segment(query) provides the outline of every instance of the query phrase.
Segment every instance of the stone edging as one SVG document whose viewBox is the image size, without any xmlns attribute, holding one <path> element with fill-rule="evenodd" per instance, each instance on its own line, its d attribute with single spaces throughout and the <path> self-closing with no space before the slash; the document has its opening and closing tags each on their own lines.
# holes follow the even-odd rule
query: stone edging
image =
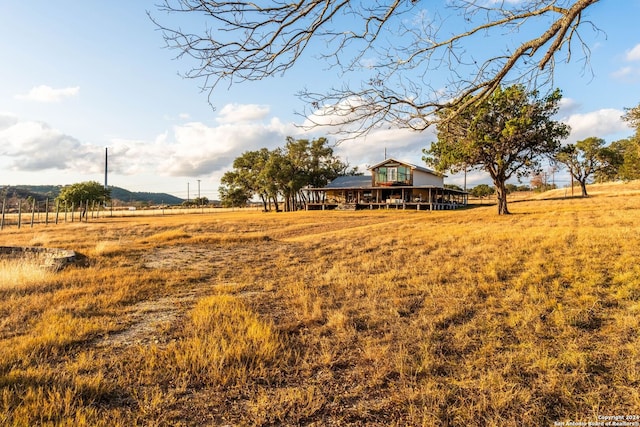
<svg viewBox="0 0 640 427">
<path fill-rule="evenodd" d="M 55 248 L 31 247 L 0 246 L 0 258 L 17 259 L 33 259 L 42 261 L 41 267 L 48 268 L 57 271 L 65 267 L 70 264 L 76 263 L 79 259 L 78 255 L 75 251 Z"/>
</svg>

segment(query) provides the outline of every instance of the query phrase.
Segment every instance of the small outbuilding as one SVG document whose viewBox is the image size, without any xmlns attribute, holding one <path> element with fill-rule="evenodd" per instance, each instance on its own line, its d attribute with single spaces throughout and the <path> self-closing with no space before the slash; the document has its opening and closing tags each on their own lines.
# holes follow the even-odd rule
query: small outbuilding
<svg viewBox="0 0 640 427">
<path fill-rule="evenodd" d="M 307 204 L 307 209 L 343 209 L 348 210 L 389 208 L 427 210 L 455 209 L 466 205 L 468 200 L 468 193 L 463 191 L 445 187 L 444 182 L 445 176 L 427 168 L 400 161 L 393 158 L 389 158 L 368 168 L 370 175 L 338 177 L 326 186 L 322 188 L 309 188 L 312 202 Z"/>
</svg>

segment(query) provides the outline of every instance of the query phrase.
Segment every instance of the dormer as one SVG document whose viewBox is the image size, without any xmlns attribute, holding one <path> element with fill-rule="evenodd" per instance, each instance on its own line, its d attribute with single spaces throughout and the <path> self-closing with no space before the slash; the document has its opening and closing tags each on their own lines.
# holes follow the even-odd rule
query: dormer
<svg viewBox="0 0 640 427">
<path fill-rule="evenodd" d="M 429 169 L 404 162 L 392 158 L 388 158 L 381 162 L 370 167 L 372 175 L 372 187 L 389 186 L 443 186 L 443 176 Z"/>
</svg>

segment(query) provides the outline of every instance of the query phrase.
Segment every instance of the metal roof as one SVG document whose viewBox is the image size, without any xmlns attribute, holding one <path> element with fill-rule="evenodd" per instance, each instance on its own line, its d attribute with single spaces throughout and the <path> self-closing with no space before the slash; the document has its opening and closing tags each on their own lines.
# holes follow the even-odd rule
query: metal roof
<svg viewBox="0 0 640 427">
<path fill-rule="evenodd" d="M 372 177 L 370 176 L 358 175 L 360 176 L 342 176 L 338 177 L 325 186 L 324 189 L 335 189 L 358 188 L 372 188 Z"/>
</svg>

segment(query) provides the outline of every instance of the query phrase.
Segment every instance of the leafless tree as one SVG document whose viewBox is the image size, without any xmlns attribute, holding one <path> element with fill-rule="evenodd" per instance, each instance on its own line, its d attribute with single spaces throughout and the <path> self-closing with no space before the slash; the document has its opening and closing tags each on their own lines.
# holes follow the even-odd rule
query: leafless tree
<svg viewBox="0 0 640 427">
<path fill-rule="evenodd" d="M 260 0 L 253 1 L 162 0 L 158 10 L 172 14 L 180 13 L 202 18 L 206 25 L 198 29 L 185 30 L 161 22 L 155 15 L 151 17 L 163 33 L 167 46 L 179 51 L 178 57 L 187 56 L 195 59 L 195 66 L 185 73 L 186 77 L 203 80 L 202 88 L 210 93 L 223 82 L 230 84 L 280 75 L 296 65 L 311 50 L 330 66 L 337 68 L 345 78 L 355 76 L 356 85 L 345 84 L 326 91 L 302 89 L 299 94 L 307 107 L 300 113 L 311 118 L 314 125 L 346 125 L 352 136 L 388 124 L 423 131 L 433 122 L 436 112 L 444 109 L 455 112 L 490 95 L 498 86 L 520 82 L 536 88 L 552 84 L 556 61 L 568 61 L 577 47 L 588 71 L 590 50 L 580 30 L 587 28 L 599 31 L 585 16 L 585 10 L 600 0 L 453 0 L 435 3 L 417 0 Z M 436 78 L 443 72 L 447 77 L 443 80 Z"/>
</svg>

